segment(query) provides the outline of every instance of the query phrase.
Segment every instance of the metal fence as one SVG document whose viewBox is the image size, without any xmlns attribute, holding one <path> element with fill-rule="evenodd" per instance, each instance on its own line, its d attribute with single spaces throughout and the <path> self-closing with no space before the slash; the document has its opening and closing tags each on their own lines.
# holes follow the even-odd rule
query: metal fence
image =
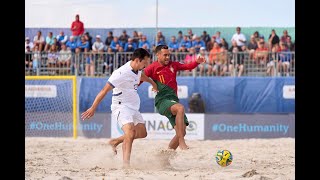
<svg viewBox="0 0 320 180">
<path fill-rule="evenodd" d="M 193 70 L 180 71 L 177 76 L 261 76 L 295 76 L 295 52 L 257 52 L 253 53 L 249 52 L 222 52 L 220 53 L 209 53 L 201 54 L 206 58 L 206 62 L 201 64 Z M 101 53 L 82 53 L 63 53 L 31 52 L 25 52 L 25 75 L 70 75 L 85 76 L 100 77 L 109 76 L 116 69 L 130 60 L 133 52 Z M 184 63 L 189 63 L 195 60 L 199 54 L 193 54 L 186 52 L 172 52 L 170 58 L 173 61 Z M 156 60 L 155 54 L 152 54 L 152 61 Z"/>
</svg>

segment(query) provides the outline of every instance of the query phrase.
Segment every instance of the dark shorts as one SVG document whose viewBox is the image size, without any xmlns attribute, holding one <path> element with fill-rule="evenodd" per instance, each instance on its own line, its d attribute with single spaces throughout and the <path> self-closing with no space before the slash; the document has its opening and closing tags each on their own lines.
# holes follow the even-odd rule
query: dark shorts
<svg viewBox="0 0 320 180">
<path fill-rule="evenodd" d="M 166 100 L 161 100 L 161 101 L 157 103 L 156 107 L 158 111 L 161 115 L 166 116 L 169 120 L 169 121 L 173 127 L 176 125 L 175 120 L 176 116 L 172 114 L 170 110 L 168 109 L 173 105 L 179 103 L 173 100 L 164 99 Z M 184 115 L 184 121 L 187 127 L 189 124 L 188 120 L 185 114 Z"/>
</svg>

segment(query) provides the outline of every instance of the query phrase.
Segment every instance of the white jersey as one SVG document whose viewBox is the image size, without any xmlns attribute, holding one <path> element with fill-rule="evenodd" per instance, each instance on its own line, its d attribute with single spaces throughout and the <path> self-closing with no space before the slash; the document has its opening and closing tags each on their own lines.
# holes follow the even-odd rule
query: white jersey
<svg viewBox="0 0 320 180">
<path fill-rule="evenodd" d="M 125 64 L 113 72 L 112 74 L 108 80 L 108 82 L 113 88 L 112 100 L 111 109 L 113 111 L 118 108 L 123 107 L 125 106 L 134 110 L 139 110 L 140 106 L 140 100 L 139 96 L 137 92 L 138 84 L 139 86 L 142 71 L 134 72 L 134 71 L 130 65 L 131 61 L 130 61 Z"/>
</svg>

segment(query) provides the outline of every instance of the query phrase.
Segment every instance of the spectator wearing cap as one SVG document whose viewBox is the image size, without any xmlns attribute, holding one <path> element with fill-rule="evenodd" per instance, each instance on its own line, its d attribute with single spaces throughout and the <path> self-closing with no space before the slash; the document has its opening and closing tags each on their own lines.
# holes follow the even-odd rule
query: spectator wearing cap
<svg viewBox="0 0 320 180">
<path fill-rule="evenodd" d="M 272 28 L 271 34 L 269 36 L 269 41 L 268 39 L 270 49 L 272 49 L 274 45 L 279 43 L 280 41 L 280 40 L 277 34 L 276 35 L 276 31 L 273 29 Z"/>
<path fill-rule="evenodd" d="M 54 42 L 54 38 L 56 37 L 54 37 L 52 32 L 48 32 L 48 34 L 46 38 L 46 43 L 44 51 L 48 51 L 50 49 Z"/>
<path fill-rule="evenodd" d="M 201 38 L 200 36 L 194 35 L 195 37 L 195 39 L 192 43 L 192 47 L 194 47 L 197 54 L 198 53 L 199 53 L 201 47 L 205 47 L 204 48 L 206 47 L 205 43 Z"/>
<path fill-rule="evenodd" d="M 236 41 L 238 47 L 239 45 L 240 47 L 244 45 L 245 45 L 246 41 L 246 39 L 245 35 L 241 33 L 241 28 L 239 27 L 236 28 L 236 33 L 232 36 L 231 41 Z"/>
<path fill-rule="evenodd" d="M 208 32 L 204 31 L 203 30 L 203 34 L 201 36 L 202 42 L 203 40 L 205 44 L 206 44 L 211 41 L 210 35 L 206 33 Z"/>
<path fill-rule="evenodd" d="M 96 35 L 96 39 L 94 40 L 97 40 L 93 43 L 92 48 L 92 53 L 95 55 L 101 53 L 105 52 L 104 51 L 104 47 L 105 49 L 103 42 L 101 41 L 101 37 L 100 35 Z"/>
<path fill-rule="evenodd" d="M 75 49 L 77 48 L 77 42 L 75 41 L 73 36 L 70 36 L 69 41 L 67 41 L 66 45 L 69 49 L 70 47 L 71 52 L 74 53 L 75 53 Z"/>
<path fill-rule="evenodd" d="M 42 51 L 44 47 L 45 43 L 45 40 L 43 36 L 42 37 L 42 32 L 40 31 L 38 31 L 36 36 L 34 36 L 33 41 L 34 46 L 38 45 L 39 46 L 39 50 Z"/>
<path fill-rule="evenodd" d="M 63 44 L 67 44 L 66 43 L 68 40 L 68 36 L 64 34 L 64 31 L 62 31 L 58 34 L 60 35 L 56 35 L 58 36 L 56 37 L 59 45 L 60 47 L 63 42 Z"/>
<path fill-rule="evenodd" d="M 183 38 L 183 34 L 181 30 L 178 32 L 178 35 L 176 39 L 177 43 L 180 44 L 182 42 Z"/>
<path fill-rule="evenodd" d="M 196 56 L 198 57 L 200 56 L 205 58 L 205 62 L 198 65 L 199 71 L 199 75 L 202 76 L 205 74 L 205 67 L 206 63 L 210 62 L 209 61 L 208 56 L 206 49 L 207 48 L 201 47 L 200 50 L 199 54 Z"/>
<path fill-rule="evenodd" d="M 31 43 L 29 37 L 26 37 L 25 40 L 25 52 L 27 52 L 27 47 L 28 45 L 31 50 L 32 50 L 34 46 L 32 42 Z"/>
<path fill-rule="evenodd" d="M 136 48 L 137 50 L 137 45 L 134 41 L 133 43 L 133 38 L 128 38 L 128 42 L 125 44 L 124 51 L 127 52 L 133 52 Z"/>
<path fill-rule="evenodd" d="M 130 37 L 127 33 L 125 29 L 124 31 L 123 29 L 122 34 L 121 36 L 120 34 L 119 41 L 121 41 L 124 46 L 128 41 L 129 36 Z"/>
<path fill-rule="evenodd" d="M 71 26 L 72 36 L 74 36 L 74 40 L 77 42 L 79 41 L 80 43 L 80 37 L 83 35 L 84 31 L 84 25 L 82 21 L 80 21 L 80 18 L 78 14 L 75 17 L 75 21 L 72 22 Z"/>
<path fill-rule="evenodd" d="M 92 52 L 96 53 L 99 52 L 103 52 L 104 48 L 104 45 L 102 41 L 101 42 L 101 37 L 100 35 L 96 35 L 96 39 L 94 40 L 97 40 L 93 43 L 92 48 Z"/>
</svg>

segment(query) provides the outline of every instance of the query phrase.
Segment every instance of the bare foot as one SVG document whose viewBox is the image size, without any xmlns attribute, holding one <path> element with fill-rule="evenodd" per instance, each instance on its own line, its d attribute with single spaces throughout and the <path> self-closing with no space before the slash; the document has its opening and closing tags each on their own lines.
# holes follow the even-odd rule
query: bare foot
<svg viewBox="0 0 320 180">
<path fill-rule="evenodd" d="M 130 169 L 131 167 L 129 162 L 124 162 L 122 168 L 125 169 Z"/>
<path fill-rule="evenodd" d="M 117 143 L 116 139 L 111 139 L 108 143 L 111 147 L 114 153 L 115 156 L 117 153 L 117 148 L 116 150 L 117 144 Z"/>
<path fill-rule="evenodd" d="M 185 144 L 183 145 L 179 145 L 179 146 L 181 150 L 186 150 L 190 148 Z"/>
</svg>

